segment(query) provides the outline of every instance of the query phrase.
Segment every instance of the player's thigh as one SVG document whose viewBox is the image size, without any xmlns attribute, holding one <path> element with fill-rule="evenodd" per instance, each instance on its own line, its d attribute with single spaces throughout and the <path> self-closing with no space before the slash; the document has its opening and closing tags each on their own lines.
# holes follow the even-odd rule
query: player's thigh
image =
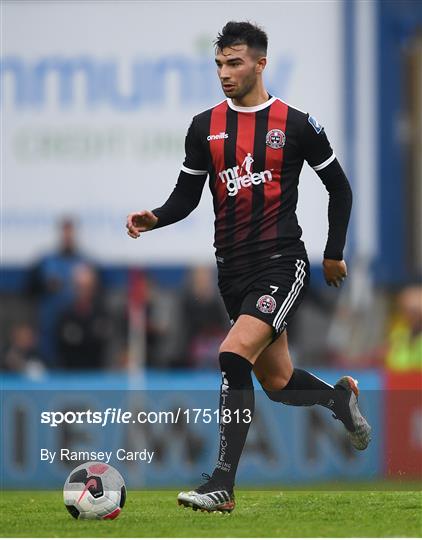
<svg viewBox="0 0 422 540">
<path fill-rule="evenodd" d="M 254 364 L 258 357 L 270 344 L 273 338 L 273 331 L 271 326 L 259 319 L 249 315 L 241 314 L 237 319 L 220 347 L 220 352 L 233 352 L 247 359 Z"/>
<path fill-rule="evenodd" d="M 231 321 L 235 321 L 231 330 L 221 346 L 220 352 L 228 351 L 237 353 L 254 363 L 258 357 L 283 331 L 301 302 L 309 280 L 309 264 L 305 255 L 300 259 L 293 257 L 287 257 L 281 258 L 267 267 L 255 270 L 251 275 L 239 276 L 234 280 L 219 279 L 219 287 Z"/>
<path fill-rule="evenodd" d="M 285 330 L 277 339 L 260 354 L 255 363 L 253 369 L 256 376 L 262 387 L 266 390 L 279 390 L 285 387 L 290 379 L 293 372 L 293 367 L 290 356 L 288 346 L 287 332 Z"/>
<path fill-rule="evenodd" d="M 272 328 L 274 340 L 283 333 L 302 301 L 309 282 L 309 263 L 306 256 L 301 259 L 292 257 L 280 259 L 255 274 L 254 280 L 249 284 L 245 293 L 238 314 L 249 315 L 266 323 Z"/>
</svg>

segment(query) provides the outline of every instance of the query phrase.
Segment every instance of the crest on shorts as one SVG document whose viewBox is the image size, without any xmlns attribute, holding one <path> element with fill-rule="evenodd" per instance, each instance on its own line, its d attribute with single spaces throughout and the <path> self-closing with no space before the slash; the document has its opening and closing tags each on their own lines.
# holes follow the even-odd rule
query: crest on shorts
<svg viewBox="0 0 422 540">
<path fill-rule="evenodd" d="M 261 312 L 270 314 L 274 312 L 276 308 L 276 301 L 273 296 L 269 295 L 262 295 L 258 300 L 256 306 Z"/>
<path fill-rule="evenodd" d="M 266 145 L 273 149 L 280 149 L 284 147 L 285 146 L 286 138 L 285 134 L 282 130 L 278 129 L 273 129 L 269 131 L 268 132 L 266 136 Z"/>
</svg>

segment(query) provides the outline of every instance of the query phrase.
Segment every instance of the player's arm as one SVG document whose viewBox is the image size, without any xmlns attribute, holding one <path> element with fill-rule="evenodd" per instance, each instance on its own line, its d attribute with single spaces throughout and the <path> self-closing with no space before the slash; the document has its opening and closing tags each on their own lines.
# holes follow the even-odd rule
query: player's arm
<svg viewBox="0 0 422 540">
<path fill-rule="evenodd" d="M 323 270 L 327 284 L 338 287 L 347 275 L 347 269 L 343 254 L 352 205 L 352 193 L 350 185 L 346 176 L 331 147 L 324 130 L 313 117 L 308 117 L 304 132 L 305 158 L 318 175 L 329 193 L 328 216 L 329 229 L 327 243 L 324 251 Z"/>
<path fill-rule="evenodd" d="M 198 206 L 207 176 L 207 157 L 197 133 L 194 119 L 188 131 L 185 142 L 185 148 L 186 156 L 178 180 L 174 189 L 167 201 L 162 206 L 151 211 L 147 210 L 132 213 L 128 215 L 126 227 L 129 236 L 133 238 L 138 238 L 141 233 L 166 226 L 181 220 L 186 217 Z"/>
<path fill-rule="evenodd" d="M 134 238 L 138 238 L 140 233 L 166 226 L 179 221 L 186 217 L 198 206 L 206 178 L 206 174 L 198 175 L 189 174 L 182 170 L 180 173 L 176 186 L 167 201 L 162 206 L 151 211 L 147 210 L 132 213 L 128 215 L 127 222 L 128 235 Z"/>
</svg>

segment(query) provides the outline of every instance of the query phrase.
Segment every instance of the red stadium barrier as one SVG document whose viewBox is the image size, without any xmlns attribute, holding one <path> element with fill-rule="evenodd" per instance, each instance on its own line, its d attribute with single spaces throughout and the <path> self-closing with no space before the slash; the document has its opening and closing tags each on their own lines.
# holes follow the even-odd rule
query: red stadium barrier
<svg viewBox="0 0 422 540">
<path fill-rule="evenodd" d="M 385 469 L 387 477 L 422 478 L 422 371 L 402 372 L 387 372 L 386 376 L 385 429 L 386 438 Z"/>
</svg>

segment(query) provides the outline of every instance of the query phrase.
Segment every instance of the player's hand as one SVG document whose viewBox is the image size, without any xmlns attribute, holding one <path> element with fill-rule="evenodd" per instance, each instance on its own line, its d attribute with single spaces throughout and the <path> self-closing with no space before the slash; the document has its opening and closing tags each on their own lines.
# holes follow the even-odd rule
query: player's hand
<svg viewBox="0 0 422 540">
<path fill-rule="evenodd" d="M 341 260 L 323 259 L 323 270 L 326 282 L 328 286 L 334 285 L 335 287 L 339 287 L 347 276 L 347 267 L 345 261 Z"/>
<path fill-rule="evenodd" d="M 139 237 L 141 233 L 148 231 L 154 228 L 158 221 L 158 218 L 151 211 L 147 210 L 143 210 L 143 211 L 132 213 L 128 215 L 126 225 L 127 233 L 130 237 L 135 239 Z"/>
</svg>

